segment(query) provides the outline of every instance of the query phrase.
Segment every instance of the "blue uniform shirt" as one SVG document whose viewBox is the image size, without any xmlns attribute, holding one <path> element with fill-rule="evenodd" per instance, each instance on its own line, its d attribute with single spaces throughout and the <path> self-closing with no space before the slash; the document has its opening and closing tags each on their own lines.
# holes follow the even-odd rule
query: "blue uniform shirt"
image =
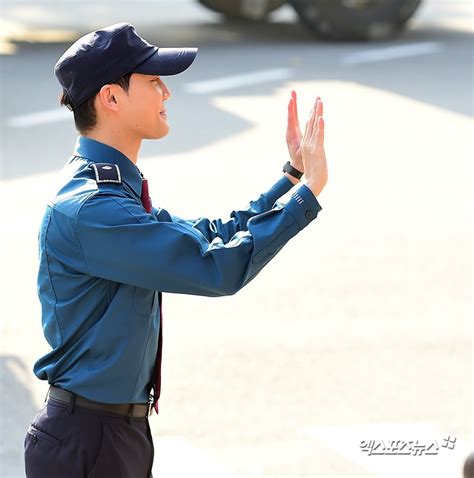
<svg viewBox="0 0 474 478">
<path fill-rule="evenodd" d="M 43 332 L 52 349 L 35 363 L 34 372 L 38 378 L 93 400 L 106 403 L 147 403 L 149 396 L 149 387 L 156 357 L 160 317 L 157 291 L 208 296 L 221 296 L 234 294 L 252 280 L 289 240 L 316 218 L 321 206 L 307 186 L 300 184 L 285 202 L 282 198 L 294 185 L 284 176 L 245 210 L 233 211 L 228 221 L 205 219 L 185 220 L 157 207 L 148 214 L 140 202 L 142 176 L 137 167 L 118 150 L 94 140 L 79 135 L 74 153 L 63 168 L 60 187 L 48 204 L 39 230 L 39 259 L 38 292 L 42 308 Z M 93 163 L 115 163 L 120 170 L 120 182 L 97 183 Z"/>
</svg>

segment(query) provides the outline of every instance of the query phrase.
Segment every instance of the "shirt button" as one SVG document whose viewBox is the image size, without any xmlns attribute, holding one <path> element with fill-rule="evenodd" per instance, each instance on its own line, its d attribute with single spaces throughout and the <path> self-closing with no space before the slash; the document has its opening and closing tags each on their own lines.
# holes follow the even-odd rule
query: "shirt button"
<svg viewBox="0 0 474 478">
<path fill-rule="evenodd" d="M 38 439 L 37 435 L 33 435 L 32 440 L 34 444 L 36 444 Z"/>
<path fill-rule="evenodd" d="M 307 210 L 305 213 L 305 217 L 309 220 L 313 218 L 314 217 L 314 213 L 310 210 Z"/>
</svg>

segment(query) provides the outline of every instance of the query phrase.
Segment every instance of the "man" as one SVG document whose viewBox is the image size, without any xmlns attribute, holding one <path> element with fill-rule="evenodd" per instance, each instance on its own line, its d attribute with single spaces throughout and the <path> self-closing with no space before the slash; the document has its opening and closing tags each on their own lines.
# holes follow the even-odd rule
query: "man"
<svg viewBox="0 0 474 478">
<path fill-rule="evenodd" d="M 148 419 L 153 408 L 157 412 L 161 384 L 162 292 L 217 296 L 234 294 L 252 280 L 292 237 L 314 220 L 321 208 L 316 198 L 327 182 L 327 168 L 324 150 L 323 107 L 319 97 L 314 105 L 303 136 L 299 130 L 295 91 L 289 101 L 287 142 L 291 159 L 284 167 L 284 175 L 265 193 L 245 210 L 233 211 L 227 222 L 202 218 L 191 221 L 182 219 L 161 208 L 152 207 L 147 183 L 136 166 L 142 139 L 161 139 L 169 132 L 165 104 L 171 95 L 161 76 L 180 74 L 192 64 L 198 48 L 158 48 L 144 41 L 130 24 L 120 23 L 88 34 L 72 45 L 56 63 L 55 72 L 63 90 L 60 102 L 72 110 L 79 135 L 74 152 L 63 169 L 60 186 L 47 206 L 39 233 L 40 260 L 38 282 L 44 334 L 53 349 L 34 364 L 34 374 L 50 384 L 47 399 L 29 427 L 24 443 L 26 475 L 30 478 L 122 478 L 151 478 L 154 450 Z M 300 179 L 304 171 L 305 179 L 286 200 L 281 199 Z"/>
</svg>

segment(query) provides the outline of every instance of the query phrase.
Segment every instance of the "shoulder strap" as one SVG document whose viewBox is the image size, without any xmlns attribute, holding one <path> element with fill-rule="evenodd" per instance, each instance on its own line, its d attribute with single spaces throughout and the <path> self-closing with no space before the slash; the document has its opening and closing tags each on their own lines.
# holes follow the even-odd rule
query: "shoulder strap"
<svg viewBox="0 0 474 478">
<path fill-rule="evenodd" d="M 122 182 L 121 176 L 119 168 L 116 164 L 112 163 L 92 163 L 91 166 L 93 169 L 95 174 L 95 178 L 97 183 L 116 183 L 121 184 Z"/>
</svg>

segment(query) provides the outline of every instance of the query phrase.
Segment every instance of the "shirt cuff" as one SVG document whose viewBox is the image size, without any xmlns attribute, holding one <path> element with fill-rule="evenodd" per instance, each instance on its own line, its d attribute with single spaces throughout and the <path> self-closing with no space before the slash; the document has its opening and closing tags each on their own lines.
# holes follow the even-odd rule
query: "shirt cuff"
<svg viewBox="0 0 474 478">
<path fill-rule="evenodd" d="M 322 208 L 321 206 L 312 192 L 305 184 L 299 184 L 291 193 L 288 197 L 282 198 L 276 202 L 276 206 L 283 207 L 291 214 L 300 229 L 302 229 L 315 219 Z"/>
<path fill-rule="evenodd" d="M 270 204 L 273 204 L 280 198 L 293 188 L 293 184 L 288 177 L 283 175 L 276 183 L 274 183 L 272 187 L 263 195 L 267 197 Z"/>
</svg>

